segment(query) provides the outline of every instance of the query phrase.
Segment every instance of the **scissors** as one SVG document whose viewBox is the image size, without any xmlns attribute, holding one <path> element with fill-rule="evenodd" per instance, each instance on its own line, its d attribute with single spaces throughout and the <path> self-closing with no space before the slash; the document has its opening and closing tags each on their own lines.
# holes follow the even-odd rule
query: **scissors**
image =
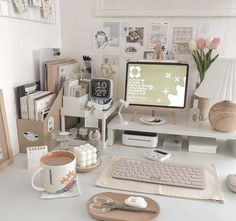
<svg viewBox="0 0 236 221">
<path fill-rule="evenodd" d="M 146 212 L 155 213 L 158 211 L 146 208 L 139 208 L 126 205 L 122 202 L 114 201 L 110 198 L 108 197 L 95 196 L 97 197 L 94 197 L 92 202 L 90 205 L 90 209 L 95 212 L 98 212 L 103 213 L 108 212 L 115 209 L 130 211 L 139 212 Z"/>
</svg>

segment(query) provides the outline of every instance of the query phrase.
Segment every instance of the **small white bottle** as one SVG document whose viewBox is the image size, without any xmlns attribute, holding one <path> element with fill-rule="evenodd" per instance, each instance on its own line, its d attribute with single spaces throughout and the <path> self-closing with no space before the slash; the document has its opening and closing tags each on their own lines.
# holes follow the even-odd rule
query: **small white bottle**
<svg viewBox="0 0 236 221">
<path fill-rule="evenodd" d="M 198 127 L 199 125 L 199 120 L 200 110 L 198 108 L 198 99 L 194 99 L 193 102 L 193 106 L 190 110 L 189 115 L 189 126 L 194 127 Z"/>
</svg>

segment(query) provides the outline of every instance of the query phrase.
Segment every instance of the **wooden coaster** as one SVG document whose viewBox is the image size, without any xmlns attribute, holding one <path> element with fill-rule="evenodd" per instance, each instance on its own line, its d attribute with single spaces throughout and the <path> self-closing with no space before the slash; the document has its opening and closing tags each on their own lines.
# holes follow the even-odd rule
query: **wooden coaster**
<svg viewBox="0 0 236 221">
<path fill-rule="evenodd" d="M 138 196 L 140 196 L 144 198 L 147 203 L 147 208 L 149 209 L 156 210 L 156 213 L 145 212 L 127 211 L 115 209 L 108 212 L 103 212 L 105 213 L 92 211 L 91 212 L 90 205 L 93 201 L 94 197 L 108 197 L 114 200 L 115 201 L 123 202 L 130 196 L 135 196 L 137 195 L 131 194 L 124 194 L 109 192 L 105 192 L 94 195 L 90 198 L 87 203 L 87 209 L 91 217 L 98 220 L 109 221 L 134 221 L 132 220 L 139 221 L 155 221 L 160 212 L 160 207 L 157 202 L 156 202 L 150 198 L 139 195 Z"/>
<path fill-rule="evenodd" d="M 86 173 L 91 172 L 91 171 L 99 166 L 101 162 L 99 158 L 97 158 L 97 163 L 87 167 L 81 167 L 77 165 L 76 166 L 76 171 L 80 173 Z"/>
</svg>

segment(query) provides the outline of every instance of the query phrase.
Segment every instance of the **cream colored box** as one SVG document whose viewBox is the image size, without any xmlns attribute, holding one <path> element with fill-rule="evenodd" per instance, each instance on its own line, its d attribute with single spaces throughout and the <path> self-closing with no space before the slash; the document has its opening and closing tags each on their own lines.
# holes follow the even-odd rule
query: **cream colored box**
<svg viewBox="0 0 236 221">
<path fill-rule="evenodd" d="M 189 137 L 188 138 L 188 148 L 189 152 L 209 153 L 213 153 L 212 154 L 216 153 L 217 147 L 217 143 L 216 138 L 199 137 L 195 137 L 191 136 Z"/>
<path fill-rule="evenodd" d="M 63 96 L 63 107 L 67 109 L 76 109 L 81 110 L 85 108 L 86 108 L 88 100 L 88 94 L 85 94 L 85 95 L 78 97 L 67 96 Z"/>
<path fill-rule="evenodd" d="M 61 90 L 53 104 L 45 119 L 43 121 L 27 120 L 21 119 L 17 119 L 18 137 L 20 150 L 21 154 L 26 152 L 26 148 L 30 146 L 39 146 L 44 145 L 48 146 L 48 149 L 51 150 L 58 145 L 58 142 L 53 139 L 51 135 L 53 131 L 60 130 L 61 127 L 60 122 L 60 109 L 62 106 L 62 96 L 63 90 Z"/>
</svg>

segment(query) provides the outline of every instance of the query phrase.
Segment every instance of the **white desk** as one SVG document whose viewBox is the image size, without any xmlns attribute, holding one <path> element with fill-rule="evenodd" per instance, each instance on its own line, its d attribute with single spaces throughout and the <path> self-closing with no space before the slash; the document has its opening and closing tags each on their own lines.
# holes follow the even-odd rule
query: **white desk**
<svg viewBox="0 0 236 221">
<path fill-rule="evenodd" d="M 112 155 L 125 155 L 142 156 L 144 149 L 142 148 L 127 147 L 117 144 L 107 150 L 108 153 L 103 155 L 102 160 L 102 165 L 93 172 L 86 174 L 80 174 L 79 176 L 82 195 L 74 198 L 43 200 L 39 198 L 40 194 L 32 188 L 30 182 L 32 171 L 26 170 L 26 154 L 19 154 L 15 159 L 15 163 L 6 168 L 0 172 L 0 221 L 13 221 L 17 220 L 32 221 L 90 221 L 94 220 L 88 214 L 86 208 L 86 202 L 91 196 L 97 193 L 106 191 L 123 192 L 110 189 L 95 187 L 94 184 L 101 172 Z M 218 170 L 220 182 L 225 196 L 225 205 L 211 201 L 206 201 L 182 199 L 157 195 L 145 195 L 159 202 L 161 211 L 157 221 L 183 221 L 187 220 L 196 221 L 202 220 L 213 221 L 236 221 L 236 215 L 235 209 L 236 203 L 236 194 L 232 193 L 227 187 L 225 181 L 226 174 L 236 172 L 236 158 L 230 156 L 230 153 L 222 153 L 213 155 L 194 153 L 190 153 L 186 151 L 172 152 L 171 161 L 188 162 L 210 165 L 208 164 L 215 164 Z M 223 151 L 223 147 L 218 150 Z"/>
</svg>

